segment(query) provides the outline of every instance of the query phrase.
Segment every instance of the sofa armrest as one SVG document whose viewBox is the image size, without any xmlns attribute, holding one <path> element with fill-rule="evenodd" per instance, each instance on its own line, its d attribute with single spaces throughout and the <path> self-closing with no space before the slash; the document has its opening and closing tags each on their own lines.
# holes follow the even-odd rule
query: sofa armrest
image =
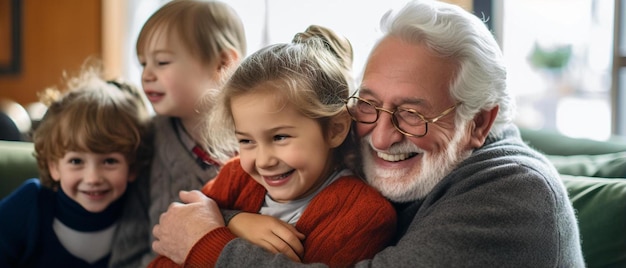
<svg viewBox="0 0 626 268">
<path fill-rule="evenodd" d="M 618 138 L 613 138 L 606 141 L 598 141 L 589 139 L 568 137 L 555 131 L 545 130 L 538 130 L 526 128 L 520 128 L 520 132 L 523 140 L 530 146 L 547 155 L 559 155 L 563 156 L 574 155 L 593 155 L 613 153 L 626 151 L 626 140 Z"/>
<path fill-rule="evenodd" d="M 593 155 L 571 155 L 567 156 L 555 155 L 545 155 L 557 169 L 560 174 L 591 177 L 608 178 L 626 178 L 626 152 L 616 152 L 618 153 L 613 153 Z"/>
<path fill-rule="evenodd" d="M 4 197 L 10 193 L 25 181 L 26 179 L 38 177 L 38 170 L 36 160 L 33 154 L 34 152 L 34 148 L 33 143 L 28 142 L 8 141 L 0 140 L 0 199 Z"/>
</svg>

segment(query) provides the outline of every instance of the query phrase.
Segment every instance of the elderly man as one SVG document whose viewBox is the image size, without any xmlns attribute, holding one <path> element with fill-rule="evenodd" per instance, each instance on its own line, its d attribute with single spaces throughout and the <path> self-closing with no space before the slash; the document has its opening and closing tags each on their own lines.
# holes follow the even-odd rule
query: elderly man
<svg viewBox="0 0 626 268">
<path fill-rule="evenodd" d="M 399 232 L 394 243 L 371 259 L 360 262 L 357 266 L 406 267 L 584 267 L 575 214 L 556 171 L 544 157 L 524 144 L 517 128 L 511 123 L 515 104 L 506 87 L 506 74 L 500 49 L 489 31 L 480 19 L 456 6 L 438 2 L 415 1 L 408 3 L 402 10 L 387 13 L 380 22 L 386 33 L 371 52 L 357 94 L 347 101 L 347 109 L 356 123 L 356 131 L 361 138 L 364 175 L 368 182 L 394 203 L 399 219 Z M 297 234 L 288 227 L 276 228 L 265 238 L 244 235 L 246 228 L 262 222 L 272 222 L 265 216 L 243 213 L 236 215 L 225 228 L 220 212 L 211 200 L 196 192 L 185 192 L 180 195 L 189 204 L 173 204 L 153 231 L 158 240 L 152 245 L 155 250 L 177 262 L 191 265 L 202 264 L 203 254 L 220 254 L 217 266 L 248 267 L 286 267 L 302 265 L 292 261 L 302 250 Z M 247 240 L 261 244 L 271 251 L 255 245 Z M 250 239 L 233 238 L 233 233 Z"/>
</svg>

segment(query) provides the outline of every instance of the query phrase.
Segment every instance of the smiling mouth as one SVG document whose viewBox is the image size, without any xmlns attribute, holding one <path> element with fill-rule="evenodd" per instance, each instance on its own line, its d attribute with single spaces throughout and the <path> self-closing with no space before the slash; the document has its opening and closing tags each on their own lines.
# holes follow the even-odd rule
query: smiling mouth
<svg viewBox="0 0 626 268">
<path fill-rule="evenodd" d="M 164 94 L 165 93 L 153 92 L 146 92 L 146 95 L 149 97 L 154 97 L 163 96 Z"/>
<path fill-rule="evenodd" d="M 81 191 L 83 194 L 94 197 L 99 196 L 105 195 L 105 194 L 109 192 L 109 190 L 103 190 L 101 191 Z"/>
<path fill-rule="evenodd" d="M 294 170 L 289 170 L 291 171 L 275 176 L 264 176 L 262 177 L 266 180 L 276 181 L 281 180 L 291 175 L 296 171 Z"/>
<path fill-rule="evenodd" d="M 405 160 L 413 157 L 418 155 L 418 153 L 410 153 L 392 154 L 388 154 L 380 152 L 376 152 L 377 156 L 382 159 L 389 162 L 397 162 Z"/>
</svg>

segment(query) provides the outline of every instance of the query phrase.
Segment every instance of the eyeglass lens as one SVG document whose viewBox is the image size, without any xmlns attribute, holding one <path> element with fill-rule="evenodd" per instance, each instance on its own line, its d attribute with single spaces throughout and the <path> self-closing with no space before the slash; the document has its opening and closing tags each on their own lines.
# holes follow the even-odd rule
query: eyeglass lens
<svg viewBox="0 0 626 268">
<path fill-rule="evenodd" d="M 347 104 L 348 108 L 348 111 L 355 121 L 362 123 L 371 124 L 377 121 L 381 110 L 388 113 L 392 114 L 392 122 L 397 129 L 404 134 L 407 134 L 413 136 L 422 136 L 426 134 L 426 123 L 422 117 L 417 113 L 411 110 L 399 108 L 392 112 L 386 109 L 378 107 L 371 103 L 357 97 L 350 97 Z"/>
</svg>

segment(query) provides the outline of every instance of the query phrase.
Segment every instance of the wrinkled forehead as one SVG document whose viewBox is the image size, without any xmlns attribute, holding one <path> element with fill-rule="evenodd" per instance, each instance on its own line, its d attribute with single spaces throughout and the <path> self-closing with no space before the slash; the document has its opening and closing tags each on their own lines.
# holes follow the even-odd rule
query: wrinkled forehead
<svg viewBox="0 0 626 268">
<path fill-rule="evenodd" d="M 453 58 L 439 56 L 425 45 L 420 43 L 416 44 L 407 42 L 399 38 L 391 36 L 381 41 L 373 50 L 366 64 L 359 91 L 360 96 L 366 95 L 389 104 L 416 103 L 430 100 L 435 103 L 447 103 L 451 97 L 449 93 L 459 66 Z"/>
</svg>

